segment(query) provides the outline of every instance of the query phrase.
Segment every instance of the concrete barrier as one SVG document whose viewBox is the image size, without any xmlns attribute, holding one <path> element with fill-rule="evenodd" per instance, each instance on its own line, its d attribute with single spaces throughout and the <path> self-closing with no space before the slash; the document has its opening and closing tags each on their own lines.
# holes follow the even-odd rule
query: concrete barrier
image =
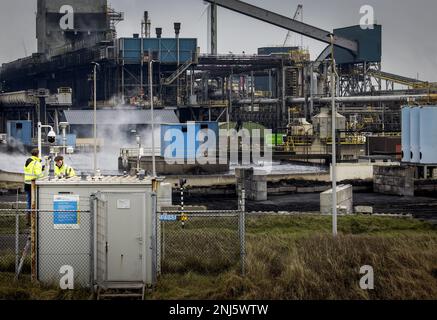
<svg viewBox="0 0 437 320">
<path fill-rule="evenodd" d="M 353 214 L 353 190 L 352 185 L 339 185 L 336 190 L 337 194 L 337 206 L 339 213 L 346 214 Z M 320 194 L 320 210 L 322 214 L 332 214 L 332 189 L 328 189 L 330 190 L 325 191 Z"/>
<path fill-rule="evenodd" d="M 246 198 L 250 200 L 259 201 L 264 201 L 268 199 L 267 193 L 268 189 L 267 188 L 267 176 L 263 175 L 255 175 L 253 168 L 236 168 L 235 172 L 237 191 L 243 187 L 244 187 L 246 194 Z"/>
<path fill-rule="evenodd" d="M 354 209 L 355 213 L 364 214 L 373 214 L 373 207 L 369 206 L 356 206 Z"/>
<path fill-rule="evenodd" d="M 385 166 L 389 167 L 394 166 L 399 166 L 399 163 L 395 162 L 389 162 L 387 163 L 338 163 L 336 167 L 337 169 L 337 181 L 354 180 L 372 180 L 373 178 L 374 166 Z M 332 165 L 330 168 L 330 174 L 332 178 Z"/>
<path fill-rule="evenodd" d="M 415 170 L 413 167 L 397 166 L 385 167 L 387 166 L 374 166 L 374 192 L 379 193 L 392 195 L 409 196 L 414 196 L 414 178 Z"/>
<path fill-rule="evenodd" d="M 24 193 L 24 174 L 18 173 L 13 173 L 7 172 L 0 170 L 0 189 L 11 190 L 15 190 L 20 189 L 22 193 L 23 191 Z"/>
</svg>

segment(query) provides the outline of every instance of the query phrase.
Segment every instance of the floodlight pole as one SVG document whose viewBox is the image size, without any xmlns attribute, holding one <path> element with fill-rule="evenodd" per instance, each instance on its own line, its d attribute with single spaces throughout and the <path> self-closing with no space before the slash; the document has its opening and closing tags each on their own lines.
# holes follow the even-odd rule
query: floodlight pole
<svg viewBox="0 0 437 320">
<path fill-rule="evenodd" d="M 95 62 L 91 62 L 94 66 L 94 97 L 93 101 L 94 109 L 93 129 L 94 141 L 94 160 L 93 158 L 94 166 L 93 164 L 94 176 L 98 175 L 97 174 L 97 66 L 99 66 L 99 64 Z"/>
<path fill-rule="evenodd" d="M 154 123 L 154 112 L 153 91 L 153 64 L 154 60 L 151 59 L 149 63 L 149 93 L 150 101 L 151 113 L 152 139 L 152 173 L 153 177 L 156 177 L 156 169 L 155 148 L 155 144 Z"/>
<path fill-rule="evenodd" d="M 336 81 L 335 77 L 336 73 L 336 69 L 334 53 L 334 38 L 331 33 L 331 56 L 332 60 L 331 75 L 331 86 L 332 108 L 332 125 L 331 123 L 332 131 L 332 170 L 331 168 L 332 176 L 332 228 L 333 236 L 336 238 L 337 234 L 337 182 L 336 161 L 337 163 L 336 154 Z"/>
</svg>

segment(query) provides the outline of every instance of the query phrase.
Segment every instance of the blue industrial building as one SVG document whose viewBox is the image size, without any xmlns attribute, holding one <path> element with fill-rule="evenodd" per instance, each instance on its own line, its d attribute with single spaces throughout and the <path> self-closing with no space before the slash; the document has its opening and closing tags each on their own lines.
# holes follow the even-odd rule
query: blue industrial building
<svg viewBox="0 0 437 320">
<path fill-rule="evenodd" d="M 22 145 L 26 147 L 32 145 L 32 122 L 25 120 L 12 120 L 7 122 L 7 136 L 8 142 L 11 146 L 15 146 Z"/>
<path fill-rule="evenodd" d="M 197 39 L 184 38 L 178 40 L 174 38 L 150 38 L 142 39 L 134 37 L 135 38 L 122 38 L 118 40 L 119 57 L 123 60 L 125 64 L 138 64 L 141 59 L 141 55 L 143 52 L 145 56 L 151 55 L 154 60 L 158 60 L 162 64 L 176 64 L 177 62 L 184 63 L 188 61 L 195 61 L 197 52 Z M 141 50 L 141 44 L 143 41 L 143 50 Z M 178 41 L 179 43 L 179 51 L 178 48 Z"/>
</svg>

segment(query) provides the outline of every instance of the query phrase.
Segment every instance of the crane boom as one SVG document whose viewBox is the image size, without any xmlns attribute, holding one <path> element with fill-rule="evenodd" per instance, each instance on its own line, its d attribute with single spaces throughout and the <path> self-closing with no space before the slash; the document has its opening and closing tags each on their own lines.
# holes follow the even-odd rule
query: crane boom
<svg viewBox="0 0 437 320">
<path fill-rule="evenodd" d="M 293 20 L 297 20 L 297 19 L 301 14 L 303 9 L 303 5 L 299 4 L 293 18 Z M 288 31 L 287 35 L 284 42 L 283 47 L 285 47 L 287 43 L 291 36 L 292 32 L 290 31 Z"/>
<path fill-rule="evenodd" d="M 330 44 L 331 40 L 330 35 L 333 33 L 292 19 L 287 17 L 255 6 L 238 0 L 203 0 L 205 1 L 247 16 L 251 17 L 288 30 L 320 41 L 326 43 Z M 357 42 L 349 39 L 337 36 L 334 36 L 334 44 L 338 47 L 346 49 L 350 51 L 354 54 L 357 54 L 358 48 Z"/>
</svg>

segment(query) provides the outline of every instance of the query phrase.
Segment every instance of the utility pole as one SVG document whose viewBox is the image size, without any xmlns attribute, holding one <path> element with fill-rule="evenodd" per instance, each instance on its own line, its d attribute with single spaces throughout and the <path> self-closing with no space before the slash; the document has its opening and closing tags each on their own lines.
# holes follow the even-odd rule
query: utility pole
<svg viewBox="0 0 437 320">
<path fill-rule="evenodd" d="M 151 59 L 149 62 L 149 91 L 150 103 L 151 111 L 151 115 L 152 135 L 151 133 L 152 139 L 152 165 L 153 177 L 156 177 L 156 169 L 155 148 L 155 144 L 154 123 L 154 112 L 153 91 L 153 64 L 154 60 Z"/>
<path fill-rule="evenodd" d="M 140 90 L 139 94 L 141 98 L 141 102 L 142 101 L 144 93 L 143 86 L 143 80 L 144 74 L 143 76 L 144 70 L 144 35 L 147 31 L 147 12 L 144 12 L 144 21 L 141 22 L 141 39 L 140 44 L 141 48 L 140 49 L 141 54 L 140 55 Z"/>
<path fill-rule="evenodd" d="M 97 68 L 99 64 L 95 62 L 91 62 L 94 66 L 94 114 L 93 125 L 94 145 L 94 166 L 93 164 L 94 176 L 98 175 L 97 174 Z"/>
<path fill-rule="evenodd" d="M 332 226 L 333 237 L 337 236 L 337 196 L 336 191 L 337 191 L 336 152 L 336 78 L 335 80 L 336 73 L 336 69 L 334 53 L 334 38 L 331 33 L 331 56 L 332 60 L 331 75 L 331 86 L 332 108 L 332 144 L 332 205 L 332 213 L 333 217 Z"/>
</svg>

